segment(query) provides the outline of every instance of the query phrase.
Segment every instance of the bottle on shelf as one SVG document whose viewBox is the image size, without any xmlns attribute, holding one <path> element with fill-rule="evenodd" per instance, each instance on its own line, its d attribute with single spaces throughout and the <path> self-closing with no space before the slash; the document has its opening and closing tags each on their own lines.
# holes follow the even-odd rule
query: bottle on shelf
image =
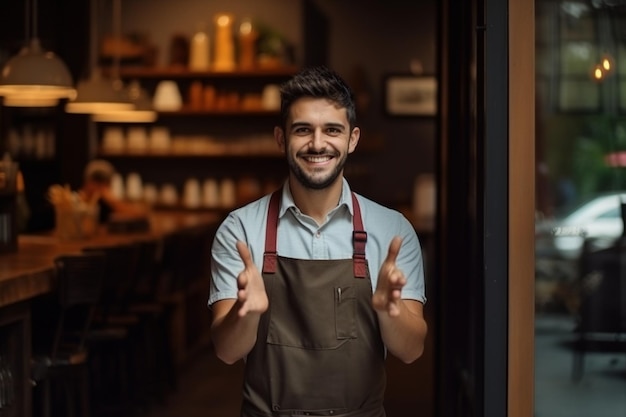
<svg viewBox="0 0 626 417">
<path fill-rule="evenodd" d="M 256 67 L 256 44 L 258 37 L 258 33 L 251 19 L 247 18 L 243 19 L 239 27 L 239 68 L 243 70 L 249 70 Z"/>
<path fill-rule="evenodd" d="M 204 27 L 204 24 L 200 24 L 198 29 L 192 37 L 190 44 L 189 65 L 189 69 L 193 71 L 205 71 L 209 69 L 210 63 L 210 39 L 208 34 Z"/>
<path fill-rule="evenodd" d="M 213 68 L 217 71 L 231 71 L 235 69 L 235 52 L 233 34 L 233 23 L 234 19 L 233 15 L 226 13 L 221 13 L 215 16 L 215 22 L 216 26 L 215 31 L 215 54 Z"/>
</svg>

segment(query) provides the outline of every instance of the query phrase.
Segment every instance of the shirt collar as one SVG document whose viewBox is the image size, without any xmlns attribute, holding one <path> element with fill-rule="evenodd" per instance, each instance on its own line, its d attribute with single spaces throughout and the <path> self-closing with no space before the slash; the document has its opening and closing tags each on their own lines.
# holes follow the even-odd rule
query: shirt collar
<svg viewBox="0 0 626 417">
<path fill-rule="evenodd" d="M 280 218 L 286 213 L 288 209 L 293 208 L 297 210 L 289 185 L 289 181 L 287 180 L 283 183 L 282 191 L 281 204 L 280 208 L 279 217 Z M 347 181 L 344 177 L 342 180 L 342 190 L 339 202 L 337 207 L 346 206 L 351 215 L 354 215 L 353 208 L 353 204 L 351 194 L 351 190 Z"/>
</svg>

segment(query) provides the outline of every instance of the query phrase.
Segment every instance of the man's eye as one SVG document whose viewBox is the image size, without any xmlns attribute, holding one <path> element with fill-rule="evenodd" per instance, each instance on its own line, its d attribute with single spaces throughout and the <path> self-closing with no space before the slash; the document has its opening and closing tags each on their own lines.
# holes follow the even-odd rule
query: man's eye
<svg viewBox="0 0 626 417">
<path fill-rule="evenodd" d="M 310 130 L 309 129 L 304 127 L 299 127 L 301 128 L 297 128 L 294 130 L 294 134 L 302 135 L 307 134 L 308 134 Z"/>
<path fill-rule="evenodd" d="M 335 136 L 340 134 L 341 132 L 341 130 L 336 128 L 328 128 L 327 130 L 327 134 L 332 135 L 330 136 Z"/>
</svg>

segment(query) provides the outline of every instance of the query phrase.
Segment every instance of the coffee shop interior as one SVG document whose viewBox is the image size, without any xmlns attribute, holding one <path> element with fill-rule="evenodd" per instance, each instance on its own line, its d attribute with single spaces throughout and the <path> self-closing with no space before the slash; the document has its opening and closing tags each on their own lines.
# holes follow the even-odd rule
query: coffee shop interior
<svg viewBox="0 0 626 417">
<path fill-rule="evenodd" d="M 427 300 L 424 309 L 429 331 L 423 356 L 411 365 L 387 356 L 387 417 L 505 415 L 489 411 L 506 409 L 506 302 L 506 291 L 486 296 L 490 270 L 478 258 L 492 253 L 485 236 L 507 236 L 479 229 L 498 217 L 479 216 L 490 203 L 487 194 L 506 205 L 507 189 L 499 189 L 497 181 L 506 178 L 506 145 L 489 139 L 506 120 L 494 107 L 491 119 L 485 109 L 493 97 L 507 97 L 507 87 L 498 84 L 507 67 L 506 30 L 507 2 L 435 0 L 213 0 L 23 0 L 0 2 L 0 254 L 0 417 L 111 416 L 153 417 L 238 416 L 244 362 L 227 365 L 215 358 L 210 339 L 208 253 L 216 228 L 228 212 L 279 187 L 288 170 L 271 134 L 278 119 L 279 85 L 305 66 L 324 64 L 339 72 L 354 90 L 361 139 L 344 172 L 354 191 L 401 212 L 413 223 L 423 249 Z M 617 171 L 623 169 L 623 116 L 626 72 L 626 6 L 618 0 L 523 0 L 535 6 L 535 25 L 527 27 L 536 51 L 536 161 L 536 182 L 537 254 L 534 315 L 534 416 L 622 416 L 626 411 L 626 361 L 623 348 L 626 325 L 609 331 L 611 350 L 581 343 L 580 323 L 587 293 L 581 291 L 582 255 L 554 258 L 554 240 L 546 252 L 540 221 L 557 219 L 565 199 L 624 189 Z M 107 161 L 114 169 L 111 193 L 143 211 L 138 215 L 115 215 L 101 225 L 94 204 L 77 198 L 87 165 L 93 160 Z M 604 170 L 595 165 L 596 144 L 604 140 L 616 149 Z M 601 67 L 605 59 L 617 68 L 617 78 Z M 485 312 L 495 305 L 504 308 L 489 318 Z M 445 211 L 438 206 L 444 193 L 449 201 Z M 500 327 L 496 343 L 489 324 Z M 70 334 L 72 350 L 60 348 Z M 486 176 L 493 162 L 499 175 Z M 492 374 L 505 379 L 489 385 Z M 502 62 L 501 69 L 484 63 Z"/>
<path fill-rule="evenodd" d="M 303 66 L 314 64 L 330 65 L 352 85 L 356 96 L 363 139 L 347 166 L 346 174 L 354 190 L 411 215 L 416 183 L 423 196 L 423 246 L 432 230 L 431 218 L 435 132 L 435 2 L 395 2 L 392 8 L 371 0 L 366 8 L 355 2 L 263 0 L 230 1 L 64 0 L 27 0 L 0 4 L 0 60 L 3 65 L 29 65 L 27 57 L 16 63 L 16 56 L 31 55 L 35 74 L 14 70 L 16 76 L 48 76 L 65 68 L 68 84 L 37 98 L 5 94 L 0 111 L 0 149 L 16 180 L 9 197 L 1 194 L 3 211 L 10 198 L 18 219 L 6 217 L 0 262 L 3 278 L 21 274 L 22 287 L 3 285 L 0 297 L 0 356 L 13 384 L 0 398 L 0 415 L 6 417 L 92 415 L 143 415 L 167 411 L 180 416 L 205 415 L 237 415 L 242 363 L 227 367 L 213 357 L 209 331 L 207 255 L 215 228 L 228 211 L 278 187 L 287 170 L 271 134 L 278 116 L 277 86 Z M 72 198 L 82 185 L 84 168 L 94 159 L 106 160 L 114 166 L 113 194 L 149 208 L 147 217 L 113 217 L 104 229 L 94 224 L 94 210 Z M 95 295 L 83 288 L 62 288 L 60 281 L 102 271 L 103 293 L 84 340 L 87 358 L 55 351 L 57 324 L 67 309 L 66 325 L 75 314 L 57 301 L 61 291 L 68 291 L 66 301 L 84 302 Z M 419 408 L 432 414 L 433 364 L 431 347 L 421 361 L 409 366 L 390 363 L 389 392 L 400 408 Z M 384 106 L 381 94 L 414 79 L 429 98 L 419 107 L 405 109 L 400 101 Z M 87 107 L 98 84 L 106 93 L 124 93 L 133 110 L 94 112 Z M 192 392 L 203 405 L 178 396 Z M 399 51 L 386 46 L 403 44 Z"/>
</svg>

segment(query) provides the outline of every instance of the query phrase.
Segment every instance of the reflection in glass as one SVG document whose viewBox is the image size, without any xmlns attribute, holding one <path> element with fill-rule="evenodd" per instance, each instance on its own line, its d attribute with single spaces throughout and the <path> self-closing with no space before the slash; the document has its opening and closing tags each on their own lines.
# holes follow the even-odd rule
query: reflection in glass
<svg viewBox="0 0 626 417">
<path fill-rule="evenodd" d="M 626 241 L 624 225 L 626 214 L 626 5 L 610 1 L 536 0 L 536 164 L 535 325 L 535 415 L 554 417 L 621 417 L 626 415 Z"/>
</svg>

